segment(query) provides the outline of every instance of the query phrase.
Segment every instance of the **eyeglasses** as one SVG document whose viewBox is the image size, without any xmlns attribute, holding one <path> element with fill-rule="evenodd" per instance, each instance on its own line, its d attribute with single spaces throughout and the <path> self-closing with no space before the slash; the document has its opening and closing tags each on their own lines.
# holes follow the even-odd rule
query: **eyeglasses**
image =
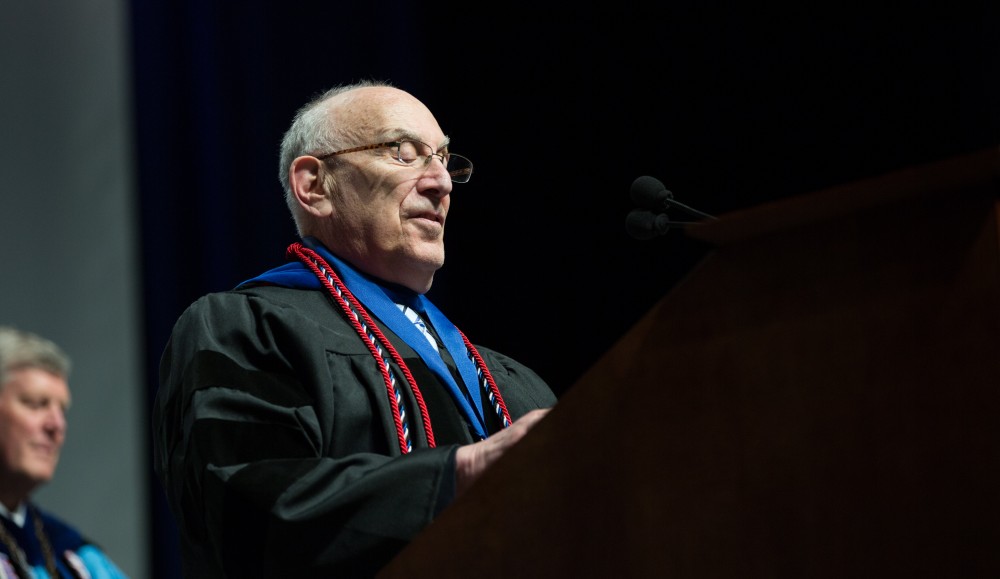
<svg viewBox="0 0 1000 579">
<path fill-rule="evenodd" d="M 418 140 L 403 140 L 367 145 L 341 150 L 316 157 L 321 160 L 338 155 L 381 148 L 389 148 L 393 150 L 393 158 L 406 166 L 419 167 L 429 164 L 432 157 L 438 157 L 448 172 L 453 182 L 460 183 L 465 183 L 470 180 L 473 169 L 472 162 L 466 157 L 448 152 L 435 152 L 431 146 Z"/>
</svg>

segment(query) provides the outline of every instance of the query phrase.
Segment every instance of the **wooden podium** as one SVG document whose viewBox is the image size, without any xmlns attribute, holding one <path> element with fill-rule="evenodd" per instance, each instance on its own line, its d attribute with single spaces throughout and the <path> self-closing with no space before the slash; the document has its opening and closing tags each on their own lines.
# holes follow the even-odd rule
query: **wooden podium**
<svg viewBox="0 0 1000 579">
<path fill-rule="evenodd" d="M 738 212 L 688 228 L 687 233 L 716 247 L 562 397 L 551 413 L 468 492 L 463 495 L 378 575 L 382 578 L 667 577 L 1000 577 L 1000 147 Z"/>
</svg>

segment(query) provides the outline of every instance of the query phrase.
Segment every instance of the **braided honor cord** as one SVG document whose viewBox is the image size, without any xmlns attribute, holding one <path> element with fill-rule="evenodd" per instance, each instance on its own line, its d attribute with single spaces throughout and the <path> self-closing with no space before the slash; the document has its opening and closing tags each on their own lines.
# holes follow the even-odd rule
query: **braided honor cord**
<svg viewBox="0 0 1000 579">
<path fill-rule="evenodd" d="M 507 428 L 512 422 L 506 406 L 498 387 L 486 365 L 478 351 L 461 330 L 458 330 L 466 346 L 469 357 L 475 365 L 478 378 L 482 387 L 486 392 L 490 403 L 501 420 L 503 428 Z"/>
<path fill-rule="evenodd" d="M 401 393 L 398 389 L 396 375 L 390 364 L 389 357 L 398 365 L 416 400 L 427 436 L 429 447 L 435 447 L 434 437 L 428 412 L 422 395 L 409 369 L 399 354 L 374 323 L 362 305 L 344 285 L 328 263 L 317 253 L 299 243 L 294 243 L 287 248 L 287 257 L 299 260 L 314 273 L 340 307 L 349 322 L 366 344 L 378 364 L 386 386 L 401 452 L 406 454 L 412 451 L 412 442 L 408 425 L 406 412 Z"/>
</svg>

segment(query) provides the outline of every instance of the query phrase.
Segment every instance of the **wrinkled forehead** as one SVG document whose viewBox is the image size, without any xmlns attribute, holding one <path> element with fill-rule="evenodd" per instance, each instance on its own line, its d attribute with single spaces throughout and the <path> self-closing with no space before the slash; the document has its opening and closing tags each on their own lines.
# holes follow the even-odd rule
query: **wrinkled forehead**
<svg viewBox="0 0 1000 579">
<path fill-rule="evenodd" d="M 366 87 L 353 90 L 338 96 L 336 101 L 331 104 L 331 113 L 336 123 L 350 133 L 364 139 L 380 139 L 407 136 L 431 141 L 436 145 L 444 144 L 445 136 L 432 113 L 423 103 L 405 91 L 386 87 Z"/>
</svg>

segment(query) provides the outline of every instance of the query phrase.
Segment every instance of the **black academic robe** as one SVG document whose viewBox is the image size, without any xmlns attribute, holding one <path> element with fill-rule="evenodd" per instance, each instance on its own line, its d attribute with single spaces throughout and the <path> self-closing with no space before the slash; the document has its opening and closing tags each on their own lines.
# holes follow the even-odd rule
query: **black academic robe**
<svg viewBox="0 0 1000 579">
<path fill-rule="evenodd" d="M 153 412 L 154 464 L 181 532 L 182 563 L 186 577 L 361 577 L 373 575 L 434 518 L 454 495 L 454 450 L 475 440 L 443 387 L 409 347 L 380 325 L 409 366 L 429 409 L 437 445 L 430 449 L 412 391 L 401 385 L 415 448 L 411 454 L 401 454 L 383 376 L 365 344 L 323 291 L 266 286 L 211 294 L 196 301 L 179 318 L 161 360 L 159 389 Z M 533 409 L 555 405 L 555 394 L 535 372 L 508 357 L 485 348 L 478 348 L 500 389 L 512 420 Z M 494 416 L 488 420 L 491 432 L 500 427 Z"/>
</svg>

